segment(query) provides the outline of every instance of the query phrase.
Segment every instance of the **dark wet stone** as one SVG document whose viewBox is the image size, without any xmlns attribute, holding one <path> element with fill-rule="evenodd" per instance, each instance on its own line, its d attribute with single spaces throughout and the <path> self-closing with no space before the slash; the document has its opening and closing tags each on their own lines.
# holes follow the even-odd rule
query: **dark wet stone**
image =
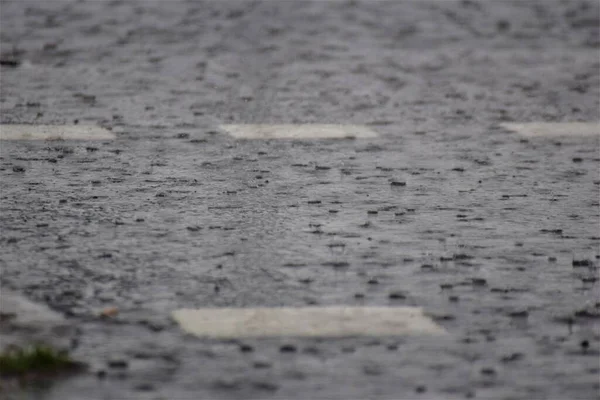
<svg viewBox="0 0 600 400">
<path fill-rule="evenodd" d="M 525 356 L 521 353 L 516 352 L 502 357 L 501 360 L 502 362 L 507 363 L 516 361 L 521 360 Z"/>
<path fill-rule="evenodd" d="M 456 318 L 454 315 L 448 314 L 433 314 L 431 315 L 432 319 L 433 319 L 437 321 L 450 321 L 455 319 Z"/>
<path fill-rule="evenodd" d="M 107 362 L 107 366 L 111 368 L 122 369 L 127 368 L 129 364 L 127 360 L 120 358 L 112 358 L 114 359 L 109 359 Z"/>
<path fill-rule="evenodd" d="M 267 369 L 272 367 L 272 363 L 270 361 L 266 360 L 255 360 L 253 363 L 253 367 L 257 369 Z"/>
<path fill-rule="evenodd" d="M 8 58 L 4 58 L 0 59 L 0 66 L 10 67 L 15 68 L 19 66 L 21 62 L 20 61 L 20 60 Z"/>
<path fill-rule="evenodd" d="M 347 268 L 351 265 L 347 262 L 341 261 L 337 262 L 328 262 L 322 263 L 323 266 L 327 266 L 335 268 Z"/>
<path fill-rule="evenodd" d="M 587 350 L 590 346 L 590 344 L 588 340 L 584 340 L 580 342 L 580 345 L 583 350 Z"/>
<path fill-rule="evenodd" d="M 153 391 L 155 388 L 153 384 L 145 382 L 146 383 L 140 383 L 135 386 L 134 389 L 138 391 Z"/>
<path fill-rule="evenodd" d="M 246 344 L 241 344 L 239 347 L 240 351 L 244 353 L 254 352 L 254 348 L 250 345 Z"/>
<path fill-rule="evenodd" d="M 363 366 L 363 371 L 365 375 L 373 376 L 377 376 L 382 374 L 383 373 L 383 369 L 378 365 L 367 365 Z"/>
<path fill-rule="evenodd" d="M 572 262 L 572 266 L 575 267 L 588 267 L 592 265 L 593 264 L 592 261 L 585 259 L 581 259 L 583 260 L 573 260 Z"/>
<path fill-rule="evenodd" d="M 416 393 L 425 393 L 427 391 L 427 387 L 423 385 L 420 385 L 416 387 L 415 390 Z"/>
<path fill-rule="evenodd" d="M 541 229 L 540 232 L 541 233 L 561 234 L 563 233 L 563 230 L 561 229 Z"/>
<path fill-rule="evenodd" d="M 389 293 L 388 297 L 391 299 L 395 300 L 399 300 L 406 299 L 406 295 L 402 292 L 398 291 L 394 291 L 390 293 Z"/>
<path fill-rule="evenodd" d="M 20 173 L 25 172 L 25 168 L 21 166 L 13 166 L 12 169 L 12 171 L 16 173 Z"/>
<path fill-rule="evenodd" d="M 271 392 L 276 391 L 280 388 L 279 387 L 278 385 L 274 383 L 265 381 L 260 381 L 252 383 L 254 384 L 251 385 L 258 390 L 271 391 Z"/>
<path fill-rule="evenodd" d="M 509 313 L 509 316 L 517 318 L 526 318 L 529 316 L 529 312 L 526 310 L 518 310 Z"/>
<path fill-rule="evenodd" d="M 164 330 L 166 325 L 162 322 L 157 320 L 143 320 L 139 322 L 148 328 L 152 331 L 155 332 L 159 332 Z"/>
<path fill-rule="evenodd" d="M 487 280 L 483 278 L 472 278 L 471 281 L 474 287 L 475 286 L 483 286 L 487 285 Z"/>
<path fill-rule="evenodd" d="M 294 353 L 297 351 L 297 347 L 295 345 L 289 344 L 285 344 L 280 347 L 280 352 L 283 353 Z"/>
<path fill-rule="evenodd" d="M 502 32 L 507 32 L 510 28 L 511 25 L 509 21 L 507 20 L 498 20 L 496 23 L 496 27 L 497 31 Z"/>
</svg>

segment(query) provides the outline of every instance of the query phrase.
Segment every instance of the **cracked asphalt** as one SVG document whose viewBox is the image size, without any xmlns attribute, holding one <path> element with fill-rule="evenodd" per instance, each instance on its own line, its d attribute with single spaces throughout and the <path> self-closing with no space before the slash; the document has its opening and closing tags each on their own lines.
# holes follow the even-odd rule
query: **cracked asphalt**
<svg viewBox="0 0 600 400">
<path fill-rule="evenodd" d="M 1 393 L 9 398 L 61 399 L 586 399 L 600 399 L 600 299 L 598 293 L 600 250 L 600 137 L 524 138 L 499 126 L 506 122 L 598 122 L 600 118 L 600 4 L 595 1 L 153 1 L 4 1 L 0 2 L 1 124 L 87 124 L 103 126 L 118 135 L 114 141 L 0 141 L 0 284 L 62 314 L 81 329 L 73 355 L 89 364 L 88 371 L 36 391 Z M 419 306 L 450 334 L 445 337 L 202 339 L 185 334 L 170 318 L 178 308 L 289 306 Z M 378 138 L 333 140 L 238 140 L 219 129 L 221 124 L 282 124 L 332 123 L 365 125 L 379 134 Z M 117 306 L 118 315 L 102 318 L 100 310 Z"/>
</svg>

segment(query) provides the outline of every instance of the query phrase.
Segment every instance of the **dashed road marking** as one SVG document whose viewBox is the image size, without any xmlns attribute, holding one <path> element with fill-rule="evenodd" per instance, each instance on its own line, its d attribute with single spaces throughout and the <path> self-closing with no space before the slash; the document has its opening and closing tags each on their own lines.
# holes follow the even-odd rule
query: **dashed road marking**
<svg viewBox="0 0 600 400">
<path fill-rule="evenodd" d="M 269 308 L 227 308 L 181 309 L 173 312 L 173 317 L 185 332 L 202 337 L 225 338 L 256 337 L 340 337 L 363 336 L 426 335 L 445 335 L 446 331 L 429 318 L 424 315 L 422 309 L 417 307 L 341 307 Z"/>
<path fill-rule="evenodd" d="M 0 127 L 0 140 L 112 140 L 116 138 L 115 134 L 108 130 L 98 126 L 88 125 L 50 125 L 2 124 Z"/>
<path fill-rule="evenodd" d="M 528 137 L 548 137 L 571 136 L 589 136 L 600 135 L 600 122 L 573 122 L 555 123 L 534 122 L 530 123 L 502 123 L 501 126 L 506 129 Z"/>
<path fill-rule="evenodd" d="M 222 125 L 219 127 L 234 137 L 240 139 L 324 139 L 331 138 L 335 139 L 368 138 L 373 138 L 378 137 L 377 133 L 366 126 L 356 125 L 328 124 L 241 124 L 237 125 Z"/>
</svg>

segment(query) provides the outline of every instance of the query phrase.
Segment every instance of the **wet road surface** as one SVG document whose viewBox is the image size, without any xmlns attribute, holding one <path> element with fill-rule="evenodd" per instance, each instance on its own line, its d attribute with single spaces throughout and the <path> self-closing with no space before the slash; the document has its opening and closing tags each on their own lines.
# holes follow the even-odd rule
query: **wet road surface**
<svg viewBox="0 0 600 400">
<path fill-rule="evenodd" d="M 0 141 L 1 284 L 59 312 L 81 327 L 74 356 L 90 364 L 89 372 L 57 383 L 37 396 L 50 399 L 235 399 L 309 399 L 598 398 L 600 303 L 598 296 L 600 151 L 598 135 L 523 136 L 501 124 L 535 122 L 599 122 L 598 4 L 594 2 L 431 1 L 427 2 L 183 2 L 56 1 L 50 2 L 1 2 L 1 124 L 100 125 L 117 137 L 91 141 L 54 140 Z M 210 339 L 186 334 L 174 321 L 171 312 L 183 308 L 305 307 L 310 306 L 419 306 L 447 335 L 320 338 L 297 337 Z M 327 124 L 367 126 L 377 137 L 249 140 L 229 135 L 226 125 Z M 106 307 L 118 307 L 118 313 L 101 316 Z"/>
</svg>

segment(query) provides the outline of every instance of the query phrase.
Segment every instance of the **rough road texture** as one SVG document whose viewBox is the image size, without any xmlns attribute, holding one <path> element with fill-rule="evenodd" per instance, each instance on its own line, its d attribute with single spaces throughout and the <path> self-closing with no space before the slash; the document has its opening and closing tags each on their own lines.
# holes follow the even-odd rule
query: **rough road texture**
<svg viewBox="0 0 600 400">
<path fill-rule="evenodd" d="M 497 127 L 503 121 L 599 121 L 599 6 L 595 1 L 545 1 L 303 2 L 95 1 L 1 2 L 1 123 L 99 124 L 114 129 L 118 140 L 103 142 L 1 142 L 1 284 L 44 303 L 79 323 L 83 334 L 74 355 L 91 364 L 89 373 L 56 384 L 35 398 L 53 399 L 431 399 L 474 398 L 505 399 L 596 399 L 599 395 L 600 300 L 598 294 L 600 149 L 598 138 L 524 139 Z M 216 341 L 186 337 L 170 319 L 169 312 L 180 307 L 310 305 L 421 305 L 450 333 L 447 339 L 419 338 Z M 366 141 L 238 141 L 217 130 L 219 123 L 366 123 L 382 137 Z M 98 309 L 116 305 L 121 312 L 114 318 L 98 318 Z"/>
</svg>

